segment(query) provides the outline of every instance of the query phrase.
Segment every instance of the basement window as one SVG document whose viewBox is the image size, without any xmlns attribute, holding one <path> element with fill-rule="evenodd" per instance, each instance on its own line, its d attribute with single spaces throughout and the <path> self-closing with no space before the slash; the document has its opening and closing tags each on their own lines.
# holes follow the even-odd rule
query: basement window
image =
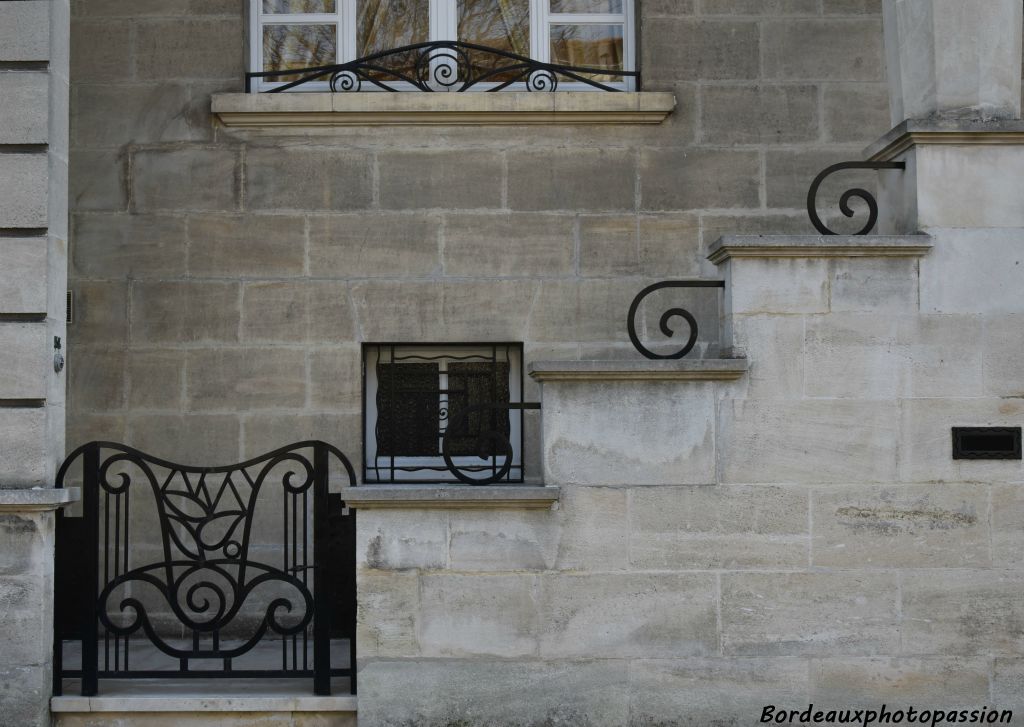
<svg viewBox="0 0 1024 727">
<path fill-rule="evenodd" d="M 489 344 L 430 344 L 376 343 L 363 345 L 364 483 L 451 483 L 461 481 L 453 469 L 472 479 L 497 478 L 502 483 L 523 483 L 523 410 L 515 406 L 522 403 L 523 384 L 522 345 L 513 343 Z"/>
</svg>

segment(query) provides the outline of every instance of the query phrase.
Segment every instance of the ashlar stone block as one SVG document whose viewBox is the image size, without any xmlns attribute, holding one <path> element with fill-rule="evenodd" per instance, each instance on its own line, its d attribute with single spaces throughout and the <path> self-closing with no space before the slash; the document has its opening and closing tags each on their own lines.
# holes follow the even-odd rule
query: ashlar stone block
<svg viewBox="0 0 1024 727">
<path fill-rule="evenodd" d="M 453 276 L 493 277 L 542 277 L 567 276 L 573 273 L 575 264 L 574 237 L 573 233 L 574 219 L 572 215 L 513 213 L 498 214 L 446 216 L 444 228 L 443 261 L 445 275 Z"/>
<path fill-rule="evenodd" d="M 609 212 L 636 209 L 636 156 L 634 151 L 627 149 L 573 149 L 536 151 L 518 151 L 508 157 L 508 206 L 517 210 L 597 210 Z"/>
<path fill-rule="evenodd" d="M 604 571 L 628 570 L 629 566 L 628 553 L 629 534 L 628 529 L 628 518 L 623 515 L 628 512 L 628 490 L 620 488 L 575 486 L 562 489 L 562 497 L 558 511 L 559 532 L 556 568 L 561 570 Z"/>
<path fill-rule="evenodd" d="M 38 314 L 46 312 L 47 305 L 45 285 L 38 284 L 47 275 L 47 242 L 45 237 L 9 238 L 0 238 L 0 256 L 4 261 L 5 270 L 0 276 L 0 311 L 7 313 Z"/>
<path fill-rule="evenodd" d="M 718 652 L 715 575 L 707 574 L 607 574 L 601 576 L 553 573 L 542 576 L 540 653 L 546 658 L 582 658 L 600 656 L 623 658 L 672 658 L 709 655 Z"/>
<path fill-rule="evenodd" d="M 369 153 L 332 149 L 315 149 L 274 146 L 247 149 L 245 165 L 245 204 L 247 208 L 257 210 L 283 209 L 300 210 L 346 210 L 368 208 L 371 202 L 372 192 Z"/>
<path fill-rule="evenodd" d="M 548 484 L 624 485 L 708 484 L 716 481 L 714 428 L 715 386 L 707 383 L 639 382 L 615 382 L 600 387 L 590 383 L 548 383 L 544 385 L 544 474 Z M 614 412 L 616 426 L 608 426 L 609 412 Z"/>
<path fill-rule="evenodd" d="M 503 156 L 499 153 L 486 150 L 470 151 L 459 149 L 437 151 L 387 151 L 377 155 L 381 207 L 387 209 L 465 209 L 502 207 L 502 194 L 504 183 Z"/>
<path fill-rule="evenodd" d="M 214 210 L 235 209 L 237 202 L 238 153 L 230 149 L 183 148 L 179 149 L 140 150 L 133 153 L 132 196 L 133 204 L 138 211 L 167 210 Z M 177 28 L 175 35 L 185 32 Z"/>
<path fill-rule="evenodd" d="M 437 657 L 496 656 L 506 658 L 536 656 L 541 619 L 538 604 L 538 577 L 530 575 L 467 575 L 445 573 L 421 575 L 421 612 L 419 628 L 419 640 L 423 655 Z"/>
<path fill-rule="evenodd" d="M 713 488 L 689 487 L 632 488 L 629 494 L 629 543 L 630 563 L 634 568 L 648 570 L 737 569 L 768 567 L 804 567 L 808 562 L 809 548 L 807 491 L 803 488 L 718 486 Z"/>
<path fill-rule="evenodd" d="M 309 262 L 310 274 L 317 277 L 350 278 L 428 276 L 440 270 L 440 237 L 441 219 L 435 215 L 414 213 L 410 214 L 389 213 L 373 214 L 361 213 L 312 217 L 309 221 Z"/>
<path fill-rule="evenodd" d="M 367 663 L 360 671 L 359 718 L 361 727 L 393 727 L 397 725 L 415 725 L 419 727 L 449 727 L 456 725 L 585 725 L 592 727 L 620 727 L 629 722 L 627 689 L 621 661 L 602 659 L 562 661 L 516 660 L 490 660 L 477 658 L 472 660 L 452 659 L 422 660 L 383 660 Z"/>
<path fill-rule="evenodd" d="M 897 433 L 899 429 L 899 407 L 896 401 L 816 400 L 797 401 L 727 400 L 722 402 L 718 430 L 721 474 L 723 483 L 777 482 L 782 483 L 848 483 L 852 481 L 889 483 L 895 480 L 897 465 Z"/>
<path fill-rule="evenodd" d="M 51 350 L 47 343 L 47 331 L 45 323 L 28 323 L 0 322 L 0 399 L 46 399 L 47 374 L 52 373 Z"/>
<path fill-rule="evenodd" d="M 74 270 L 77 276 L 102 279 L 167 277 L 184 275 L 186 269 L 186 244 L 185 221 L 179 217 L 160 215 L 116 215 L 80 214 L 73 217 L 72 228 L 73 237 L 72 254 Z"/>
<path fill-rule="evenodd" d="M 448 533 L 449 513 L 442 511 L 380 511 L 372 510 L 359 513 L 356 557 L 360 568 L 380 570 L 444 569 L 448 562 Z"/>
<path fill-rule="evenodd" d="M 881 18 L 863 18 L 859 19 L 832 19 L 776 20 L 765 23 L 763 35 L 765 74 L 769 79 L 805 80 L 885 81 L 885 67 Z"/>
<path fill-rule="evenodd" d="M 703 727 L 720 724 L 755 724 L 765 705 L 807 705 L 809 691 L 807 662 L 798 658 L 776 657 L 770 659 L 734 658 L 643 659 L 632 662 L 629 669 L 630 711 L 635 725 L 679 725 L 683 727 Z"/>
<path fill-rule="evenodd" d="M 1020 657 L 1024 652 L 1024 601 L 1019 596 L 1024 583 L 1024 574 L 1010 571 L 953 569 L 906 573 L 902 581 L 902 613 L 901 644 L 903 654 L 987 655 Z"/>
<path fill-rule="evenodd" d="M 420 591 L 418 574 L 414 571 L 380 571 L 360 568 L 357 572 L 357 641 L 360 660 L 394 657 L 414 657 L 420 654 L 417 638 L 417 627 L 420 617 Z"/>
<path fill-rule="evenodd" d="M 279 282 L 250 282 L 243 285 L 242 318 L 242 339 L 246 341 L 269 342 L 296 342 L 335 343 L 353 339 L 353 323 L 346 283 L 333 281 L 283 281 Z"/>
<path fill-rule="evenodd" d="M 721 593 L 722 644 L 725 654 L 756 656 L 831 656 L 840 655 L 863 656 L 891 653 L 899 639 L 899 591 L 894 573 L 843 572 L 789 573 L 727 573 L 722 576 Z"/>
<path fill-rule="evenodd" d="M 187 399 L 192 410 L 242 410 L 284 407 L 299 408 L 304 407 L 306 389 L 305 354 L 303 350 L 280 347 L 254 348 L 243 349 L 216 349 L 191 351 L 188 358 L 187 381 Z"/>
<path fill-rule="evenodd" d="M 976 708 L 990 701 L 988 660 L 981 658 L 964 658 L 937 656 L 921 658 L 858 658 L 813 660 L 811 670 L 811 700 L 815 703 L 830 704 L 878 709 L 880 704 L 895 705 L 921 705 L 933 709 Z"/>
<path fill-rule="evenodd" d="M 658 18 L 656 22 L 645 22 L 642 28 L 643 44 L 641 65 L 645 70 L 645 81 L 684 80 L 755 79 L 759 73 L 760 38 L 756 22 L 733 20 L 698 20 L 686 18 Z"/>
<path fill-rule="evenodd" d="M 50 4 L 49 0 L 6 0 L 0 3 L 0 61 L 47 61 L 50 57 Z"/>
<path fill-rule="evenodd" d="M 131 297 L 132 311 L 132 338 L 135 342 L 155 344 L 169 344 L 187 342 L 230 342 L 238 340 L 240 285 L 236 283 L 214 282 L 137 282 L 132 285 Z"/>
<path fill-rule="evenodd" d="M 0 228 L 42 228 L 48 226 L 47 215 L 49 174 L 47 156 L 43 154 L 10 153 L 3 156 L 3 167 L 0 176 L 0 199 L 5 200 L 0 210 Z M 36 4 L 28 0 L 22 0 L 18 4 Z"/>
<path fill-rule="evenodd" d="M 987 567 L 990 563 L 989 547 L 990 531 L 987 514 L 989 495 L 986 488 L 978 485 L 949 485 L 871 487 L 861 486 L 817 491 L 812 495 L 813 520 L 812 565 L 843 568 L 884 567 L 888 568 L 963 567 Z"/>
<path fill-rule="evenodd" d="M 758 152 L 710 149 L 645 149 L 641 152 L 640 169 L 641 208 L 646 211 L 684 211 L 711 208 L 754 208 L 760 206 L 759 195 L 760 164 Z"/>
<path fill-rule="evenodd" d="M 819 133 L 818 104 L 818 88 L 813 85 L 787 85 L 781 86 L 759 85 L 742 86 L 738 85 L 702 87 L 701 142 L 719 145 L 744 144 L 773 144 L 816 141 Z"/>
<path fill-rule="evenodd" d="M 558 516 L 550 511 L 538 510 L 518 511 L 455 511 L 451 513 L 450 538 L 449 542 L 450 566 L 453 570 L 498 572 L 515 571 L 534 571 L 550 569 L 555 564 L 560 534 Z"/>
<path fill-rule="evenodd" d="M 0 144 L 47 144 L 49 97 L 49 74 L 39 72 L 0 72 L 0 94 L 6 100 L 0 111 Z"/>
</svg>

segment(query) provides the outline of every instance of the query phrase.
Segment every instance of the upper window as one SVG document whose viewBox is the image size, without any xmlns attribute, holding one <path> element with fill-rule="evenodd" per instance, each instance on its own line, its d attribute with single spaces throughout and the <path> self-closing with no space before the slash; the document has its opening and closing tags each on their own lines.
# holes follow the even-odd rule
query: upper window
<svg viewBox="0 0 1024 727">
<path fill-rule="evenodd" d="M 474 90 L 523 87 L 530 81 L 516 74 L 508 54 L 557 65 L 591 69 L 582 77 L 624 90 L 633 89 L 632 79 L 613 73 L 634 70 L 633 0 L 251 0 L 251 66 L 253 71 L 282 71 L 332 65 L 383 54 L 365 69 L 359 85 L 362 90 L 378 90 L 374 78 L 402 91 L 401 77 L 422 77 L 446 90 L 444 63 L 449 62 L 454 69 L 463 61 L 455 54 L 435 53 L 427 60 L 431 67 L 424 74 L 422 53 L 415 51 L 397 54 L 385 53 L 398 48 L 437 41 L 459 41 L 500 51 L 491 57 L 475 51 L 471 61 L 474 77 L 483 77 Z M 256 90 L 269 90 L 296 80 L 299 76 L 283 74 L 258 80 Z M 562 76 L 557 88 L 567 90 L 591 88 L 585 83 Z M 329 86 L 326 78 L 297 87 L 303 90 L 326 90 Z M 468 73 L 460 67 L 453 75 Z"/>
</svg>

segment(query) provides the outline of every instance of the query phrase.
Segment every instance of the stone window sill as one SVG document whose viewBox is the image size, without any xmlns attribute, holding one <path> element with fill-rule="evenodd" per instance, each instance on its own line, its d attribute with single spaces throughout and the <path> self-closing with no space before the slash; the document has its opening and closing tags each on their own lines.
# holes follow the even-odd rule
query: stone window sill
<svg viewBox="0 0 1024 727">
<path fill-rule="evenodd" d="M 523 485 L 515 486 L 426 485 L 362 485 L 343 490 L 341 495 L 347 507 L 355 509 L 549 509 L 560 499 L 560 487 Z"/>
<path fill-rule="evenodd" d="M 76 486 L 67 488 L 46 488 L 0 489 L 0 513 L 17 513 L 54 511 L 74 503 L 79 499 L 80 491 Z"/>
<path fill-rule="evenodd" d="M 583 382 L 646 381 L 733 381 L 743 377 L 748 369 L 748 360 L 741 358 L 725 359 L 703 359 L 620 361 L 569 361 L 535 362 L 529 366 L 529 375 L 538 382 L 578 383 Z"/>
<path fill-rule="evenodd" d="M 341 696 L 318 697 L 306 694 L 299 695 L 247 696 L 219 693 L 215 682 L 201 691 L 193 687 L 193 694 L 171 695 L 165 694 L 167 684 L 155 684 L 151 681 L 133 694 L 88 697 L 72 696 L 51 697 L 51 713 L 222 713 L 238 712 L 249 713 L 290 713 L 303 712 L 326 713 L 356 713 L 356 697 L 347 695 Z M 256 685 L 250 689 L 264 693 L 271 690 L 264 685 Z M 148 694 L 138 693 L 148 690 Z"/>
<path fill-rule="evenodd" d="M 405 125 L 547 125 L 660 124 L 676 107 L 675 95 L 665 92 L 636 92 L 606 93 L 569 91 L 552 93 L 520 92 L 483 93 L 308 93 L 255 94 L 233 93 L 213 94 L 212 111 L 226 127 L 244 129 Z"/>
</svg>

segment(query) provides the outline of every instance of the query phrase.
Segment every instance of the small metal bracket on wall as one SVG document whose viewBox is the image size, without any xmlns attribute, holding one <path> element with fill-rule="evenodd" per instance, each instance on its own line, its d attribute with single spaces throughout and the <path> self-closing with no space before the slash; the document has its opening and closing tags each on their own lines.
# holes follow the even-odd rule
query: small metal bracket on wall
<svg viewBox="0 0 1024 727">
<path fill-rule="evenodd" d="M 836 172 L 849 169 L 894 170 L 905 170 L 906 166 L 905 162 L 842 162 L 828 167 L 819 174 L 813 181 L 808 192 L 807 201 L 807 210 L 811 221 L 818 232 L 824 235 L 834 235 L 839 234 L 827 227 L 816 212 L 816 199 L 820 186 L 827 177 Z M 878 206 L 875 197 L 867 190 L 860 188 L 853 188 L 843 193 L 840 200 L 840 209 L 845 216 L 852 218 L 855 213 L 848 203 L 854 198 L 859 198 L 868 205 L 869 217 L 867 223 L 854 235 L 868 235 L 874 227 L 878 218 Z"/>
<path fill-rule="evenodd" d="M 679 307 L 671 308 L 663 313 L 659 322 L 660 331 L 667 337 L 673 337 L 674 331 L 669 325 L 669 320 L 673 317 L 683 318 L 689 326 L 689 338 L 681 350 L 670 354 L 658 354 L 644 346 L 637 335 L 636 320 L 640 305 L 647 296 L 659 290 L 669 288 L 725 288 L 724 281 L 703 280 L 679 281 L 663 281 L 644 288 L 633 300 L 630 306 L 627 319 L 627 329 L 630 340 L 636 349 L 646 358 L 655 360 L 672 359 L 683 359 L 696 345 L 699 330 L 696 318 L 686 309 Z"/>
<path fill-rule="evenodd" d="M 61 338 L 55 335 L 54 340 L 54 356 L 53 361 L 54 371 L 59 374 L 63 371 L 65 364 L 65 360 L 61 350 L 62 347 Z"/>
</svg>

